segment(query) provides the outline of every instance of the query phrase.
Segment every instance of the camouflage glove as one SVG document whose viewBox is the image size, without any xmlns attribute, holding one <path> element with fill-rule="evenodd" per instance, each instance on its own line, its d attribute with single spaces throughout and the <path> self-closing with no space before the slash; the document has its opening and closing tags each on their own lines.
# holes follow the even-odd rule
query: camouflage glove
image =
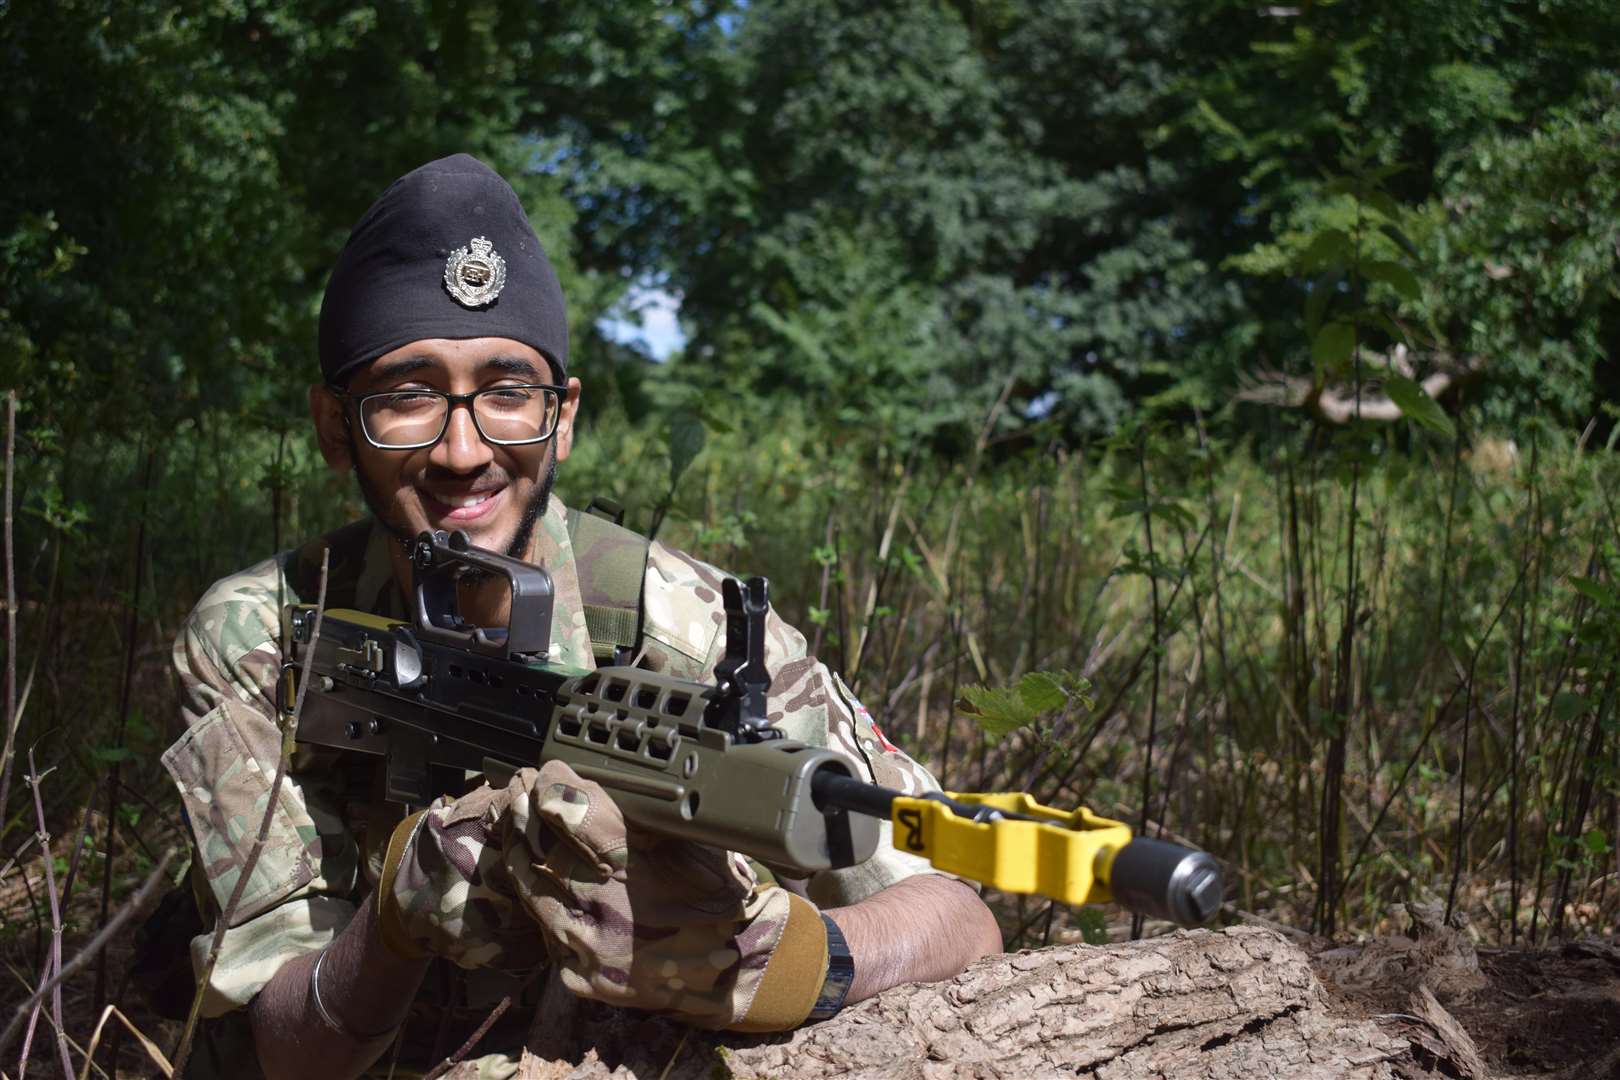
<svg viewBox="0 0 1620 1080">
<path fill-rule="evenodd" d="M 390 839 L 375 897 L 381 938 L 394 953 L 410 958 L 444 956 L 464 968 L 492 967 L 510 970 L 529 969 L 545 961 L 545 949 L 504 870 L 504 858 L 499 842 L 503 820 L 511 800 L 507 789 L 495 790 L 487 784 L 453 801 L 442 798 L 400 823 Z"/>
<path fill-rule="evenodd" d="M 697 1026 L 745 1031 L 791 1030 L 807 1018 L 820 992 L 827 968 L 827 933 L 819 912 L 813 904 L 776 886 L 761 887 L 745 860 L 736 854 L 629 829 L 617 806 L 599 785 L 582 779 L 565 764 L 550 761 L 539 770 L 521 770 L 506 791 L 511 804 L 502 824 L 512 832 L 504 844 L 508 871 L 524 904 L 544 929 L 546 946 L 565 986 L 573 993 L 617 1005 L 662 1012 Z"/>
</svg>

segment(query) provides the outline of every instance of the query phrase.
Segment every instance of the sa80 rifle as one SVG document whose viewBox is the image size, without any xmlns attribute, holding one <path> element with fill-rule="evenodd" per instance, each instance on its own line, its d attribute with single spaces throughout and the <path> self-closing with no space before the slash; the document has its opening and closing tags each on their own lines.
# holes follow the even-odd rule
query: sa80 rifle
<svg viewBox="0 0 1620 1080">
<path fill-rule="evenodd" d="M 765 620 L 768 608 L 766 579 L 725 580 L 726 649 L 713 686 L 625 666 L 583 670 L 551 661 L 552 582 L 545 569 L 473 546 L 459 533 L 422 532 L 413 543 L 413 618 L 408 622 L 342 609 L 325 611 L 317 635 L 315 607 L 292 604 L 284 614 L 283 710 L 289 720 L 297 693 L 308 683 L 296 733 L 298 742 L 383 757 L 387 799 L 418 807 L 459 786 L 469 770 L 481 771 L 498 783 L 517 769 L 557 758 L 607 790 L 631 824 L 668 835 L 742 853 L 790 877 L 858 864 L 873 854 L 880 839 L 879 820 L 892 821 L 894 844 L 938 868 L 1004 891 L 1040 894 L 1070 904 L 1115 901 L 1131 910 L 1185 925 L 1202 924 L 1221 906 L 1223 889 L 1217 865 L 1207 853 L 1131 834 L 1129 826 L 1080 808 L 1068 813 L 1041 805 L 1026 794 L 908 794 L 858 780 L 844 755 L 787 738 L 766 719 Z M 459 614 L 456 583 L 466 574 L 504 578 L 512 599 L 507 627 L 469 625 Z"/>
</svg>

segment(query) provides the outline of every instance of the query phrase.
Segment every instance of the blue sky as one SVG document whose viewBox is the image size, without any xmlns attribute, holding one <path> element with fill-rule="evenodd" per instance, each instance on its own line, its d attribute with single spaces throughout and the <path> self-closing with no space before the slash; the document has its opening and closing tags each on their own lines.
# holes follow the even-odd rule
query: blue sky
<svg viewBox="0 0 1620 1080">
<path fill-rule="evenodd" d="M 678 316 L 681 300 L 679 294 L 655 285 L 633 285 L 622 302 L 597 322 L 598 329 L 609 339 L 622 344 L 640 347 L 656 360 L 662 361 L 685 346 L 685 337 L 679 325 Z"/>
</svg>

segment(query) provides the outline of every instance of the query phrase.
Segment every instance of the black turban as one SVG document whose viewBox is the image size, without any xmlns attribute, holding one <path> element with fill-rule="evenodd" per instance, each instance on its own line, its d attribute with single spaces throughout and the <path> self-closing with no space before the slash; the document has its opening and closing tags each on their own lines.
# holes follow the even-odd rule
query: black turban
<svg viewBox="0 0 1620 1080">
<path fill-rule="evenodd" d="M 550 360 L 560 381 L 567 373 L 567 327 L 563 296 L 555 274 L 512 188 L 484 163 L 462 153 L 418 167 L 392 184 L 357 223 L 340 255 L 326 287 L 319 322 L 319 356 L 325 381 L 339 385 L 354 369 L 410 342 L 433 338 L 504 337 L 530 345 Z"/>
</svg>

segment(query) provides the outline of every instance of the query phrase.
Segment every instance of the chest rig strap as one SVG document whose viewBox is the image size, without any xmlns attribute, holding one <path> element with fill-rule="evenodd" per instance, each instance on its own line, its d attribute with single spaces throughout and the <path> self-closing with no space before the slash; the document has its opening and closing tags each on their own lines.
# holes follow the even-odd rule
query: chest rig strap
<svg viewBox="0 0 1620 1080">
<path fill-rule="evenodd" d="M 623 509 L 608 499 L 596 498 L 585 511 L 570 507 L 567 512 L 567 526 L 575 557 L 587 629 L 598 666 L 625 665 L 632 662 L 640 648 L 642 632 L 642 595 L 651 540 L 621 525 Z"/>
</svg>

